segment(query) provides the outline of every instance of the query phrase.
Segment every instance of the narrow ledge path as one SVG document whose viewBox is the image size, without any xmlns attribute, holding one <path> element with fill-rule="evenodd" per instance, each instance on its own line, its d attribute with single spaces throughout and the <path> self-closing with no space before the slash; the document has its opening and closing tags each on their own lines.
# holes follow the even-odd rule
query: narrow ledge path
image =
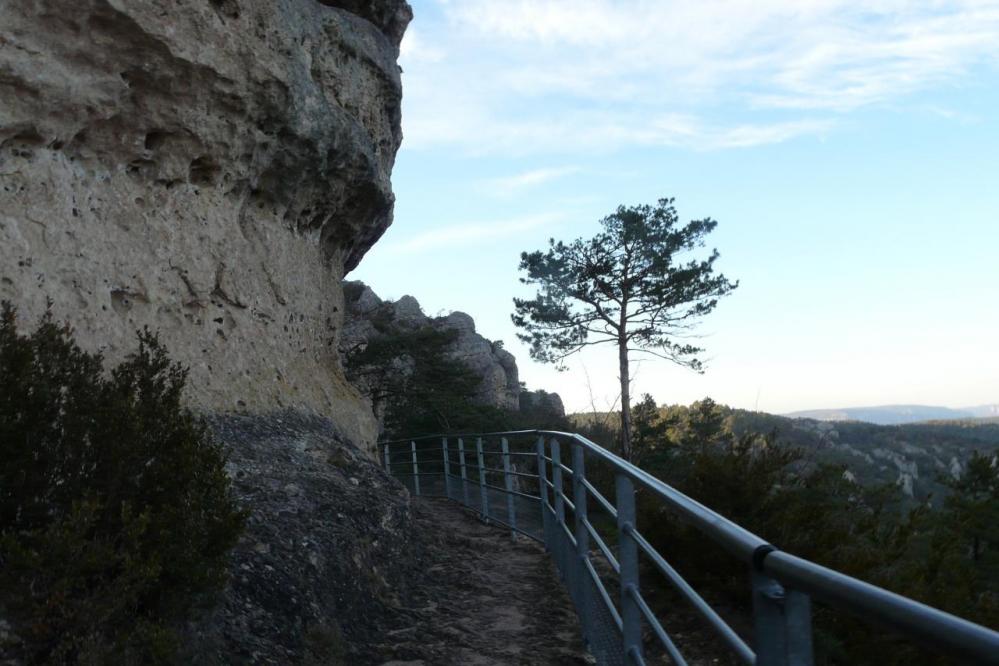
<svg viewBox="0 0 999 666">
<path fill-rule="evenodd" d="M 431 584 L 419 595 L 422 607 L 405 609 L 405 626 L 387 632 L 385 639 L 374 651 L 385 658 L 375 662 L 384 666 L 572 666 L 596 663 L 583 647 L 577 617 L 549 556 L 539 544 L 521 535 L 512 540 L 509 529 L 483 524 L 475 514 L 448 500 L 414 498 L 414 515 L 419 529 L 430 535 L 431 548 L 424 564 Z"/>
</svg>

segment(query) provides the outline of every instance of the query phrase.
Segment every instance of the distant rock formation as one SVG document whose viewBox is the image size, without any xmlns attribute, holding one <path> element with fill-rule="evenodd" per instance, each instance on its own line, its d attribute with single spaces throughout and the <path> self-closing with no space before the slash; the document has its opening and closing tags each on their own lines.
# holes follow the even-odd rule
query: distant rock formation
<svg viewBox="0 0 999 666">
<path fill-rule="evenodd" d="M 457 337 L 450 351 L 451 357 L 467 365 L 482 381 L 475 399 L 482 404 L 513 411 L 520 410 L 521 388 L 515 356 L 503 348 L 501 342 L 491 342 L 476 332 L 474 320 L 466 313 L 454 312 L 444 317 L 431 318 L 425 315 L 416 299 L 407 295 L 396 301 L 383 301 L 363 282 L 345 282 L 345 320 L 341 338 L 341 350 L 344 351 L 364 344 L 378 334 L 374 322 L 377 317 L 396 326 L 412 329 L 430 327 L 440 330 L 452 330 L 457 332 Z"/>
<path fill-rule="evenodd" d="M 28 323 L 37 318 L 51 299 L 54 317 L 71 323 L 81 344 L 116 361 L 136 347 L 135 329 L 147 326 L 159 332 L 174 358 L 190 367 L 190 399 L 208 411 L 262 411 L 293 405 L 329 414 L 349 438 L 371 450 L 377 425 L 356 391 L 345 382 L 336 354 L 343 303 L 340 282 L 391 223 L 394 199 L 389 178 L 401 139 L 398 46 L 412 13 L 405 0 L 218 0 L 166 4 L 153 0 L 12 0 L 4 3 L 0 23 L 0 299 L 12 300 Z"/>
<path fill-rule="evenodd" d="M 522 391 L 519 397 L 520 411 L 525 412 L 531 411 L 544 413 L 559 417 L 565 417 L 565 411 L 564 405 L 558 393 L 552 393 L 542 390 L 536 390 L 532 391 Z"/>
</svg>

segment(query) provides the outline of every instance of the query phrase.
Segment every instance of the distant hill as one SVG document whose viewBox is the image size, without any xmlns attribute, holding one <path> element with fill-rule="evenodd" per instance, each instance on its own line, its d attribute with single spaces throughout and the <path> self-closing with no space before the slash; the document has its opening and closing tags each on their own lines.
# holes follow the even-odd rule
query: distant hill
<svg viewBox="0 0 999 666">
<path fill-rule="evenodd" d="M 926 422 L 880 425 L 859 420 L 836 422 L 803 418 L 791 418 L 733 409 L 729 414 L 734 432 L 776 430 L 783 441 L 808 453 L 806 457 L 816 462 L 844 464 L 857 482 L 865 484 L 897 483 L 910 498 L 923 499 L 931 495 L 938 500 L 947 493 L 942 479 L 959 477 L 973 451 L 993 455 L 999 454 L 999 419 L 960 418 Z"/>
<path fill-rule="evenodd" d="M 999 405 L 993 404 L 966 408 L 955 409 L 937 406 L 917 405 L 886 405 L 882 406 L 808 410 L 794 412 L 784 415 L 791 418 L 804 418 L 822 421 L 859 421 L 881 425 L 894 425 L 932 421 L 947 421 L 982 418 L 992 418 L 999 417 Z"/>
<path fill-rule="evenodd" d="M 920 501 L 932 496 L 938 502 L 947 492 L 943 479 L 960 477 L 973 451 L 999 456 L 999 417 L 977 418 L 967 415 L 968 411 L 916 406 L 896 406 L 881 408 L 864 408 L 870 410 L 920 407 L 918 423 L 876 424 L 855 416 L 851 418 L 840 416 L 821 419 L 785 416 L 723 407 L 729 425 L 735 433 L 776 431 L 780 440 L 803 451 L 806 460 L 816 463 L 844 464 L 853 480 L 866 485 L 897 483 L 910 498 Z M 574 426 L 592 434 L 602 445 L 612 445 L 617 427 L 618 412 L 570 414 L 569 418 Z M 858 410 L 819 410 L 827 414 L 842 414 Z M 594 426 L 603 426 L 603 433 L 591 432 Z M 933 419 L 934 414 L 943 414 L 943 418 Z"/>
<path fill-rule="evenodd" d="M 999 404 L 989 404 L 966 408 L 960 410 L 970 412 L 975 418 L 992 419 L 999 418 Z"/>
</svg>

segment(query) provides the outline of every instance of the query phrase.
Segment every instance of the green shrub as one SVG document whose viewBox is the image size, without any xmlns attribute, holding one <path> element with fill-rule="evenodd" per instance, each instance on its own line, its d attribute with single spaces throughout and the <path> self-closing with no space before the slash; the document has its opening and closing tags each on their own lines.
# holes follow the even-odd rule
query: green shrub
<svg viewBox="0 0 999 666">
<path fill-rule="evenodd" d="M 0 527 L 0 608 L 20 638 L 19 655 L 29 663 L 169 663 L 178 642 L 174 629 L 205 596 L 223 587 L 227 570 L 227 554 L 242 532 L 246 515 L 235 505 L 221 446 L 211 439 L 206 424 L 180 405 L 187 370 L 170 362 L 160 341 L 147 330 L 139 333 L 139 350 L 105 374 L 101 356 L 87 353 L 74 344 L 69 327 L 56 325 L 47 313 L 35 332 L 27 336 L 17 333 L 15 310 L 5 302 L 0 313 Z"/>
</svg>

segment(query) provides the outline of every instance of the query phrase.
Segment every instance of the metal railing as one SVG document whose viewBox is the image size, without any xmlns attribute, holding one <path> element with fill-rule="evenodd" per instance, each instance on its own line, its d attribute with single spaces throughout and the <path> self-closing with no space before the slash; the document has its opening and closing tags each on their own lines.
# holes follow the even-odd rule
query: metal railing
<svg viewBox="0 0 999 666">
<path fill-rule="evenodd" d="M 644 556 L 696 610 L 721 640 L 743 663 L 765 666 L 809 666 L 813 663 L 811 599 L 870 621 L 889 626 L 915 642 L 974 664 L 999 664 L 999 633 L 782 551 L 752 533 L 580 435 L 553 431 L 530 430 L 454 436 L 438 435 L 383 443 L 383 466 L 418 495 L 444 496 L 477 510 L 483 518 L 541 542 L 551 554 L 579 615 L 584 640 L 599 664 L 644 664 L 643 631 L 647 626 L 674 664 L 686 664 L 683 655 L 652 609 L 640 581 L 639 557 Z M 752 646 L 713 609 L 639 532 L 636 523 L 636 485 L 743 563 L 749 571 L 753 621 Z M 615 502 L 604 496 L 586 475 L 586 463 L 598 461 L 610 469 L 613 478 Z M 603 520 L 590 516 L 590 507 L 600 510 Z M 569 466 L 562 461 L 567 446 Z M 572 491 L 566 493 L 566 476 Z M 612 534 L 617 543 L 607 543 Z"/>
</svg>

